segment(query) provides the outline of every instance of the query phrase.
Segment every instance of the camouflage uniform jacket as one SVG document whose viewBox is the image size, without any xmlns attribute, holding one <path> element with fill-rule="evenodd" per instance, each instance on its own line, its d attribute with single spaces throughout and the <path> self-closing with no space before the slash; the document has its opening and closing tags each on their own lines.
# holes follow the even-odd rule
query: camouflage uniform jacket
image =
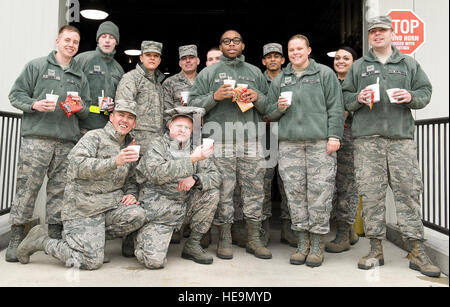
<svg viewBox="0 0 450 307">
<path fill-rule="evenodd" d="M 131 100 L 137 102 L 137 107 L 136 111 L 137 115 L 137 125 L 135 130 L 143 130 L 162 135 L 165 130 L 163 119 L 164 106 L 163 97 L 164 95 L 161 83 L 164 79 L 164 75 L 159 70 L 155 70 L 154 74 L 149 73 L 142 64 L 138 64 L 135 69 L 125 74 L 119 84 L 116 94 L 116 101 L 120 99 Z"/>
<path fill-rule="evenodd" d="M 22 136 L 30 136 L 41 137 L 74 142 L 78 141 L 80 136 L 79 121 L 81 119 L 87 118 L 89 110 L 86 106 L 79 112 L 69 118 L 65 114 L 58 104 L 54 112 L 39 112 L 31 109 L 34 102 L 46 99 L 46 94 L 52 93 L 59 96 L 58 102 L 62 102 L 66 99 L 68 91 L 74 91 L 78 92 L 82 99 L 85 106 L 90 104 L 90 95 L 88 82 L 86 77 L 73 58 L 70 65 L 67 69 L 63 70 L 55 57 L 56 51 L 53 51 L 46 57 L 35 59 L 28 63 L 14 84 L 10 92 L 9 96 L 12 106 L 23 111 L 22 132 Z"/>
<path fill-rule="evenodd" d="M 221 176 L 211 158 L 193 164 L 190 157 L 192 150 L 190 143 L 185 145 L 185 149 L 179 149 L 179 142 L 171 140 L 168 132 L 164 135 L 159 137 L 151 142 L 147 151 L 139 163 L 136 169 L 137 182 L 140 184 L 140 193 L 139 200 L 147 212 L 147 217 L 151 217 L 152 222 L 162 224 L 174 226 L 182 223 L 187 207 L 186 202 L 192 189 L 188 192 L 177 190 L 179 180 L 186 178 L 195 174 L 199 177 L 201 183 L 199 187 L 193 187 L 193 189 L 200 189 L 204 192 L 214 188 L 217 189 L 221 186 Z"/>
<path fill-rule="evenodd" d="M 181 72 L 175 75 L 170 77 L 163 82 L 164 94 L 164 100 L 165 110 L 170 109 L 181 106 L 180 99 L 182 91 L 188 91 L 192 88 L 193 83 L 186 78 L 185 74 L 181 70 Z"/>
<path fill-rule="evenodd" d="M 422 109 L 430 102 L 432 91 L 432 86 L 427 76 L 417 61 L 412 57 L 401 54 L 397 48 L 393 46 L 393 53 L 386 63 L 382 64 L 375 55 L 372 49 L 363 57 L 357 60 L 351 67 L 342 86 L 345 108 L 353 113 L 352 133 L 354 137 L 379 135 L 385 137 L 395 139 L 413 139 L 415 128 L 414 119 L 411 110 Z M 377 82 L 379 77 L 380 89 L 380 102 L 374 104 L 372 110 L 367 106 L 358 102 L 357 97 L 361 90 L 368 86 Z M 413 98 L 410 103 L 390 103 L 386 90 L 393 88 L 407 89 Z"/>
<path fill-rule="evenodd" d="M 115 98 L 116 90 L 119 83 L 124 73 L 123 67 L 114 59 L 115 51 L 109 54 L 105 53 L 98 47 L 93 51 L 87 51 L 76 56 L 76 60 L 88 79 L 91 97 L 91 105 L 98 108 L 98 97 L 102 97 L 102 90 L 105 97 Z M 91 108 L 88 118 L 80 122 L 80 127 L 90 130 L 103 128 L 109 120 L 107 112 L 103 113 L 99 113 L 99 110 L 95 108 Z"/>
<path fill-rule="evenodd" d="M 131 136 L 127 135 L 123 144 L 120 144 L 120 135 L 109 121 L 103 129 L 91 130 L 83 137 L 72 150 L 68 156 L 69 164 L 67 172 L 67 183 L 64 195 L 64 205 L 62 211 L 62 220 L 69 220 L 77 218 L 88 217 L 99 214 L 108 210 L 116 208 L 121 202 L 124 195 L 131 194 L 137 197 L 137 186 L 134 175 L 136 163 L 128 163 L 122 166 L 117 167 L 115 159 L 121 150 L 129 145 L 132 140 Z"/>
</svg>

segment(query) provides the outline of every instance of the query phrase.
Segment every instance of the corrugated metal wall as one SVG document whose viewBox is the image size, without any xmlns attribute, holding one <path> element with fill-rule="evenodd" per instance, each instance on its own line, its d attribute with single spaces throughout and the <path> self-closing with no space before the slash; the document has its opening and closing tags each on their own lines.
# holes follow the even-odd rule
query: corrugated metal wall
<svg viewBox="0 0 450 307">
<path fill-rule="evenodd" d="M 45 56 L 55 48 L 55 42 L 57 35 L 59 20 L 59 0 L 0 0 L 0 35 L 1 39 L 0 44 L 0 66 L 2 70 L 0 77 L 0 110 L 20 113 L 20 111 L 10 106 L 8 95 L 13 83 L 20 73 L 27 62 L 35 58 Z"/>
</svg>

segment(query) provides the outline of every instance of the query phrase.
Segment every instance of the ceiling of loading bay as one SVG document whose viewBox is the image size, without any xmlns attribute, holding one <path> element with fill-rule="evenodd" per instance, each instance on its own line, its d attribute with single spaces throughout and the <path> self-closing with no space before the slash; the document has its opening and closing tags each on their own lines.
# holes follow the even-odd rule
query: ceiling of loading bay
<svg viewBox="0 0 450 307">
<path fill-rule="evenodd" d="M 151 40 L 163 43 L 163 55 L 160 70 L 172 74 L 179 72 L 178 59 L 178 46 L 196 43 L 201 63 L 198 70 L 203 69 L 207 52 L 210 48 L 219 44 L 220 37 L 227 29 L 234 29 L 241 33 L 245 43 L 244 53 L 246 61 L 264 69 L 261 63 L 263 44 L 274 42 L 281 43 L 287 59 L 287 42 L 294 34 L 302 34 L 308 36 L 313 50 L 311 56 L 318 62 L 331 66 L 333 60 L 327 56 L 327 52 L 334 50 L 342 43 L 341 24 L 344 15 L 342 3 L 350 1 L 353 9 L 351 20 L 361 20 L 361 0 L 335 0 L 295 1 L 289 0 L 279 1 L 273 0 L 197 1 L 164 0 L 156 1 L 134 0 L 79 0 L 81 10 L 94 8 L 106 11 L 109 15 L 106 20 L 112 21 L 120 27 L 120 44 L 117 48 L 116 58 L 126 71 L 133 69 L 140 57 L 129 57 L 123 53 L 128 49 L 140 49 L 142 40 Z M 98 27 L 103 21 L 90 20 L 80 17 L 80 22 L 71 23 L 81 30 L 82 38 L 79 52 L 95 49 L 96 45 L 95 37 Z M 360 29 L 353 29 L 353 35 L 344 34 L 345 40 L 353 47 L 360 51 Z"/>
</svg>

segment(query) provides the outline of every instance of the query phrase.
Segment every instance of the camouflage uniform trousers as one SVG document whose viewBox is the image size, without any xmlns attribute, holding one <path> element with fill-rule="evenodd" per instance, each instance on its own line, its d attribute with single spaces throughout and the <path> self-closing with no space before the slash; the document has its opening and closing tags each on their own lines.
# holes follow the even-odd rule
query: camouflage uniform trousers
<svg viewBox="0 0 450 307">
<path fill-rule="evenodd" d="M 46 209 L 46 224 L 62 224 L 61 219 L 61 208 L 63 204 L 63 199 L 66 177 L 66 170 L 68 166 L 67 156 L 74 146 L 74 143 L 43 138 L 33 137 L 23 137 L 19 154 L 19 157 L 15 198 L 12 204 L 9 221 L 12 225 L 22 225 L 31 221 L 33 215 L 36 199 L 47 174 L 48 180 L 46 190 L 47 194 Z"/>
<path fill-rule="evenodd" d="M 335 184 L 336 168 L 336 153 L 330 154 L 326 153 L 327 144 L 327 140 L 313 140 L 311 141 L 287 142 L 280 142 L 279 169 L 280 175 L 283 181 L 292 220 L 292 229 L 298 231 L 304 230 L 318 234 L 327 234 L 330 229 L 329 221 Z"/>
<path fill-rule="evenodd" d="M 354 145 L 356 182 L 359 194 L 363 199 L 363 219 L 365 235 L 370 238 L 384 239 L 386 234 L 385 215 L 386 208 L 385 204 L 387 187 L 390 186 L 393 192 L 396 210 L 397 222 L 404 238 L 421 240 L 425 239 L 420 209 L 420 195 L 424 189 L 417 157 L 416 144 L 412 139 L 390 139 L 378 136 L 355 138 Z"/>
<path fill-rule="evenodd" d="M 345 129 L 341 145 L 341 147 L 337 153 L 337 162 L 336 185 L 333 201 L 333 210 L 331 214 L 332 218 L 337 221 L 341 221 L 351 225 L 355 223 L 359 202 L 359 198 L 355 182 L 354 154 L 353 153 L 354 149 L 351 129 Z"/>
<path fill-rule="evenodd" d="M 135 242 L 135 254 L 138 262 L 150 269 L 155 269 L 164 268 L 167 263 L 167 254 L 171 238 L 173 232 L 182 225 L 173 224 L 169 225 L 154 221 L 154 217 L 147 215 L 145 224 L 138 232 Z M 216 189 L 211 189 L 205 192 L 194 188 L 187 202 L 187 213 L 184 220 L 191 224 L 191 230 L 204 234 L 210 229 L 219 200 L 220 196 L 220 192 Z M 171 204 L 167 204 L 168 209 Z"/>
<path fill-rule="evenodd" d="M 63 262 L 67 266 L 73 266 L 88 270 L 95 270 L 101 267 L 103 263 L 104 255 L 105 240 L 112 240 L 116 238 L 122 238 L 131 233 L 139 229 L 144 224 L 145 218 L 145 210 L 139 206 L 136 205 L 126 206 L 122 204 L 117 208 L 94 216 L 64 221 L 63 240 L 51 239 L 45 247 L 45 252 L 50 255 Z"/>
<path fill-rule="evenodd" d="M 215 144 L 215 154 L 214 161 L 217 168 L 222 175 L 222 180 L 220 200 L 214 221 L 214 225 L 231 224 L 234 220 L 234 204 L 233 197 L 236 185 L 240 186 L 240 198 L 242 202 L 242 208 L 243 216 L 247 219 L 260 222 L 264 219 L 263 214 L 264 192 L 264 178 L 266 169 L 264 167 L 264 159 L 261 155 L 261 150 L 259 143 L 246 142 L 243 149 L 241 145 L 236 151 L 236 144 L 226 143 L 228 144 Z"/>
<path fill-rule="evenodd" d="M 267 168 L 265 173 L 264 180 L 264 192 L 263 215 L 263 221 L 271 217 L 272 217 L 272 185 L 274 176 L 277 175 L 277 180 L 278 190 L 281 195 L 281 201 L 280 205 L 281 213 L 280 218 L 284 220 L 291 220 L 289 210 L 287 204 L 287 200 L 286 195 L 282 181 L 278 171 L 276 167 L 274 168 Z M 243 221 L 244 217 L 241 198 L 240 195 L 240 188 L 237 180 L 233 196 L 234 210 L 234 221 Z"/>
</svg>

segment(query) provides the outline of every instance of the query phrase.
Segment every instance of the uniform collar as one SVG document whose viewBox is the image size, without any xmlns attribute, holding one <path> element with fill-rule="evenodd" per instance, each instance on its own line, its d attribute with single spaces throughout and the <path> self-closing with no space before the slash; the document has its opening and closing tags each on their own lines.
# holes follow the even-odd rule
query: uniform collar
<svg viewBox="0 0 450 307">
<path fill-rule="evenodd" d="M 157 68 L 154 72 L 154 74 L 151 74 L 145 67 L 142 63 L 138 63 L 136 67 L 137 71 L 142 75 L 152 82 L 154 83 L 163 81 L 165 77 L 164 74 L 162 74 Z"/>
<path fill-rule="evenodd" d="M 105 53 L 104 50 L 103 52 L 99 46 L 97 46 L 96 51 L 97 54 L 101 56 L 100 57 L 107 61 L 113 61 L 114 59 L 114 55 L 116 54 L 116 50 L 112 50 L 114 51 L 110 53 Z"/>
<path fill-rule="evenodd" d="M 303 75 L 311 75 L 317 73 L 318 71 L 317 63 L 312 59 L 310 58 L 309 60 L 309 64 L 305 71 Z M 282 71 L 286 74 L 295 74 L 295 72 L 293 68 L 292 63 L 289 63 L 285 69 Z"/>
<path fill-rule="evenodd" d="M 398 63 L 403 60 L 406 56 L 401 53 L 395 46 L 392 46 L 392 50 L 393 52 L 389 58 L 386 63 Z M 379 62 L 379 61 L 372 48 L 371 48 L 367 54 L 363 57 L 364 59 L 365 60 L 371 62 Z"/>
<path fill-rule="evenodd" d="M 110 121 L 108 121 L 104 128 L 104 130 L 109 137 L 113 140 L 120 144 L 121 134 L 118 132 Z M 134 138 L 133 137 L 131 133 L 130 133 L 125 136 L 124 144 L 121 144 L 125 146 L 126 146 L 131 143 Z"/>
<path fill-rule="evenodd" d="M 64 70 L 64 72 L 67 72 L 77 76 L 77 77 L 81 78 L 82 75 L 81 70 L 77 70 L 76 67 L 77 67 L 76 63 L 77 63 L 75 59 L 73 57 L 67 69 Z M 54 50 L 48 55 L 47 60 L 50 63 L 55 66 L 61 67 L 61 65 L 56 59 L 56 50 Z"/>
<path fill-rule="evenodd" d="M 240 56 L 233 59 L 231 59 L 222 55 L 221 58 L 221 62 L 222 62 L 228 65 L 232 65 L 241 64 L 245 62 L 245 57 L 244 55 L 240 55 Z"/>
</svg>

